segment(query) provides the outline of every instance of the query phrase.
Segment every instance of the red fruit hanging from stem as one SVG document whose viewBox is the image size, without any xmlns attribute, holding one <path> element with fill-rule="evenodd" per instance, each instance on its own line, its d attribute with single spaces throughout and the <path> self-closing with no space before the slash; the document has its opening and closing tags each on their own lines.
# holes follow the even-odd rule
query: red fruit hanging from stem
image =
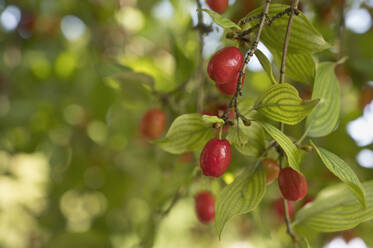
<svg viewBox="0 0 373 248">
<path fill-rule="evenodd" d="M 200 158 L 200 166 L 202 171 L 204 175 L 214 177 L 219 177 L 226 171 L 229 166 L 231 159 L 231 147 L 229 142 L 225 139 L 221 139 L 213 138 L 207 143 L 202 151 Z"/>
<path fill-rule="evenodd" d="M 216 84 L 217 89 L 222 93 L 228 96 L 233 96 L 235 94 L 237 87 L 237 85 L 239 74 L 238 72 L 236 79 L 233 81 L 229 83 L 225 84 Z M 241 79 L 241 88 L 244 83 L 245 78 L 245 74 L 244 74 Z"/>
<path fill-rule="evenodd" d="M 208 5 L 212 10 L 221 14 L 222 13 L 227 9 L 229 0 L 206 0 L 206 2 Z"/>
<path fill-rule="evenodd" d="M 284 198 L 291 201 L 297 201 L 302 199 L 306 196 L 308 189 L 308 187 L 306 179 L 297 172 L 291 168 L 289 167 L 288 167 L 281 170 L 279 175 L 278 182 L 280 190 Z"/>
<path fill-rule="evenodd" d="M 244 60 L 243 56 L 241 52 L 238 48 L 232 46 L 230 47 L 226 47 L 218 51 L 213 55 L 208 64 L 208 68 L 207 69 L 209 77 L 218 85 L 232 83 L 238 80 L 238 76 L 241 70 Z"/>
</svg>

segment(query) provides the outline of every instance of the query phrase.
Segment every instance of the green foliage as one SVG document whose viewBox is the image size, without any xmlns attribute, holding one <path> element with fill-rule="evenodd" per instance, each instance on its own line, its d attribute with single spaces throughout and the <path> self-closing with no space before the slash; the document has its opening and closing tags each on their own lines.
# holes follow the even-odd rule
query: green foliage
<svg viewBox="0 0 373 248">
<path fill-rule="evenodd" d="M 369 220 L 373 218 L 373 181 L 369 181 L 362 183 L 366 193 L 366 208 L 362 210 L 361 204 L 353 193 L 344 185 L 339 184 L 331 186 L 322 190 L 314 201 L 308 204 L 297 213 L 294 220 L 294 225 L 300 233 L 306 233 L 308 229 L 314 230 L 320 232 L 333 232 L 351 229 L 361 223 Z"/>
<path fill-rule="evenodd" d="M 323 37 L 315 28 L 301 11 L 294 19 L 290 36 L 290 40 L 288 48 L 288 53 L 306 53 L 308 54 L 318 52 L 326 49 L 331 46 L 325 41 Z M 284 39 L 288 23 L 288 15 L 284 15 L 277 19 L 269 26 L 265 26 L 260 40 L 268 47 L 276 50 L 277 51 L 282 51 L 284 42 Z M 269 11 L 269 18 L 273 17 L 277 14 L 284 11 L 290 7 L 288 5 L 276 4 L 271 4 Z M 249 13 L 246 18 L 259 15 L 263 11 L 263 7 L 260 7 Z M 255 21 L 250 22 L 254 23 Z"/>
<path fill-rule="evenodd" d="M 225 29 L 234 29 L 241 30 L 241 27 L 236 24 L 229 19 L 220 15 L 219 13 L 212 11 L 208 9 L 202 9 L 198 11 L 203 11 L 209 14 L 211 18 L 212 18 L 214 22 Z"/>
<path fill-rule="evenodd" d="M 260 122 L 260 124 L 264 129 L 279 145 L 284 151 L 286 155 L 288 160 L 289 166 L 295 170 L 299 173 L 302 174 L 300 170 L 301 157 L 301 153 L 300 152 L 294 143 L 282 132 L 271 124 L 263 122 Z"/>
<path fill-rule="evenodd" d="M 119 84 L 123 98 L 129 105 L 136 106 L 142 106 L 145 102 L 145 104 L 150 102 L 152 96 L 151 94 L 151 90 L 154 86 L 154 81 L 152 77 L 144 73 L 138 73 L 131 70 L 121 69 L 127 67 L 119 67 L 121 71 L 111 71 L 112 75 L 108 76 L 107 82 L 113 86 L 114 88 L 118 88 L 116 84 Z"/>
<path fill-rule="evenodd" d="M 249 126 L 245 126 L 240 119 L 237 126 L 231 127 L 227 136 L 227 140 L 241 153 L 244 155 L 252 157 L 259 157 L 264 150 L 265 149 L 263 128 L 258 124 L 254 122 Z"/>
<path fill-rule="evenodd" d="M 314 108 L 318 104 L 319 100 L 315 99 L 311 101 L 304 101 L 299 97 L 298 92 L 294 87 L 286 83 L 275 85 L 269 89 L 260 97 L 257 100 L 253 108 L 260 113 L 273 120 L 285 123 L 285 124 L 294 125 L 298 123 L 304 119 Z"/>
<path fill-rule="evenodd" d="M 217 119 L 219 122 L 219 118 L 215 117 L 209 117 L 199 114 L 184 114 L 175 119 L 171 125 L 165 137 L 154 142 L 164 150 L 171 153 L 175 154 L 179 154 L 183 153 L 187 151 L 193 151 L 197 150 L 202 149 L 205 144 L 215 135 L 215 131 L 212 127 L 212 125 Z"/>
<path fill-rule="evenodd" d="M 308 131 L 308 136 L 313 137 L 320 137 L 325 136 L 332 132 L 335 128 L 337 124 L 339 118 L 340 108 L 340 89 L 337 77 L 335 75 L 334 70 L 335 64 L 328 62 L 324 62 L 317 65 L 314 87 L 312 97 L 312 99 L 320 99 L 320 103 L 318 105 L 308 117 L 306 121 L 306 128 Z"/>
<path fill-rule="evenodd" d="M 258 49 L 255 53 L 255 54 L 263 68 L 265 72 L 266 72 L 270 79 L 273 84 L 277 84 L 278 83 L 275 78 L 273 74 L 272 65 L 271 63 L 265 55 Z"/>
<path fill-rule="evenodd" d="M 244 214 L 254 210 L 260 203 L 266 191 L 266 177 L 265 172 L 262 166 L 258 166 L 259 161 L 255 164 L 246 169 L 237 177 L 233 183 L 228 185 L 218 194 L 216 203 L 215 204 L 215 213 L 216 211 L 215 222 L 216 227 L 219 237 L 220 237 L 225 224 L 228 220 L 234 216 Z"/>
<path fill-rule="evenodd" d="M 185 51 L 180 44 L 176 41 L 175 37 L 171 36 L 172 37 L 171 41 L 172 47 L 172 54 L 174 55 L 175 61 L 175 70 L 174 74 L 175 79 L 178 84 L 182 84 L 183 83 L 191 77 L 195 70 L 194 65 L 194 61 L 186 55 Z"/>
<path fill-rule="evenodd" d="M 354 172 L 349 166 L 349 165 L 336 155 L 330 152 L 323 148 L 316 146 L 311 140 L 311 143 L 320 158 L 326 167 L 336 176 L 342 181 L 348 185 L 351 191 L 355 194 L 356 198 L 360 201 L 361 204 L 365 209 L 366 205 L 365 192 L 363 187 L 358 178 Z"/>
<path fill-rule="evenodd" d="M 286 62 L 286 73 L 287 77 L 294 81 L 309 84 L 313 84 L 315 76 L 315 70 L 316 65 L 314 60 L 311 54 L 307 53 L 291 53 L 287 55 Z M 271 52 L 273 55 L 275 65 L 279 68 L 281 67 L 282 54 L 277 50 L 272 49 Z"/>
<path fill-rule="evenodd" d="M 265 72 L 246 70 L 246 81 L 237 99 L 222 96 L 207 79 L 205 54 L 213 51 L 200 41 L 198 32 L 202 31 L 205 43 L 220 33 L 210 27 L 222 26 L 225 38 L 213 41 L 220 46 L 238 46 L 243 54 L 254 50 L 253 44 L 262 15 L 263 7 L 254 10 L 242 19 L 252 1 L 233 1 L 223 16 L 208 9 L 196 10 L 194 1 L 164 0 L 124 1 L 59 1 L 40 0 L 36 1 L 2 1 L 4 12 L 10 4 L 20 9 L 20 22 L 14 30 L 1 29 L 0 104 L 0 186 L 0 246 L 9 248 L 22 247 L 176 247 L 220 247 L 212 225 L 201 226 L 194 214 L 193 197 L 199 190 L 210 190 L 216 197 L 216 228 L 220 238 L 224 228 L 231 228 L 224 235 L 225 243 L 238 236 L 233 231 L 242 229 L 253 247 L 291 247 L 284 222 L 274 218 L 273 201 L 281 196 L 276 183 L 267 186 L 265 172 L 259 162 L 264 158 L 281 159 L 282 166 L 290 166 L 308 179 L 310 196 L 321 190 L 315 201 L 299 209 L 303 202 L 297 203 L 298 213 L 292 223 L 302 247 L 324 247 L 329 237 L 316 233 L 346 230 L 359 225 L 355 230 L 368 245 L 372 243 L 373 181 L 361 183 L 372 178 L 372 170 L 356 166 L 356 156 L 361 149 L 371 149 L 371 145 L 362 148 L 355 145 L 346 132 L 346 125 L 361 114 L 362 86 L 372 79 L 373 54 L 371 47 L 373 37 L 371 31 L 362 34 L 346 31 L 340 44 L 336 26 L 340 8 L 335 1 L 315 1 L 307 3 L 305 10 L 312 10 L 308 20 L 302 12 L 294 16 L 286 58 L 285 83 L 279 84 L 278 80 L 290 10 L 288 5 L 271 3 L 260 41 L 273 53 L 273 63 L 260 50 L 254 51 Z M 199 153 L 208 140 L 218 135 L 217 126 L 224 126 L 222 134 L 233 146 L 230 168 L 219 180 L 202 176 L 198 164 Z M 148 143 L 140 137 L 139 123 L 143 114 L 150 108 L 161 108 L 172 124 L 163 138 Z M 65 15 L 76 15 L 84 24 L 84 32 L 77 40 L 66 37 Z M 229 102 L 235 112 L 234 121 L 198 113 Z M 315 151 L 302 161 L 303 150 L 309 150 L 307 137 L 325 137 L 317 143 L 326 148 L 318 147 L 310 141 Z M 196 24 L 190 16 L 201 10 L 212 18 L 213 23 Z M 302 101 L 297 92 L 313 86 L 312 101 Z M 317 61 L 337 61 L 340 56 L 349 57 L 337 72 L 339 83 L 334 72 L 336 63 Z M 325 10 L 331 10 L 334 20 L 325 20 Z M 314 162 L 318 155 L 328 170 Z M 336 180 L 330 172 L 344 183 L 332 186 Z M 333 42 L 333 48 L 325 41 L 324 37 Z M 168 7 L 169 16 L 160 11 Z M 243 214 L 256 210 L 253 216 Z M 352 7 L 346 3 L 345 13 Z M 285 123 L 292 126 L 280 130 Z M 305 127 L 300 123 L 306 118 Z"/>
</svg>

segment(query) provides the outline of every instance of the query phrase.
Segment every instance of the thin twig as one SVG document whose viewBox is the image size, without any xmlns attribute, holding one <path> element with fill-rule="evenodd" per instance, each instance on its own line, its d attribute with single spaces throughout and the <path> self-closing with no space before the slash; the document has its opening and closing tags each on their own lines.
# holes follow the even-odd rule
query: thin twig
<svg viewBox="0 0 373 248">
<path fill-rule="evenodd" d="M 297 13 L 298 9 L 299 0 L 292 0 L 291 13 L 290 11 L 289 18 L 286 33 L 284 41 L 283 51 L 280 72 L 280 78 L 279 83 L 283 83 L 285 78 L 286 64 L 286 60 L 290 38 L 291 28 L 294 16 Z M 289 208 L 288 210 L 287 200 L 283 198 L 282 201 L 283 201 L 283 205 L 285 216 L 285 221 L 288 235 L 290 236 L 293 242 L 293 243 L 297 243 L 298 241 L 293 231 L 291 226 L 291 222 L 289 214 Z M 283 156 L 283 153 L 280 153 L 280 164 L 281 168 L 283 168 L 283 164 L 282 160 Z M 281 122 L 280 127 L 281 131 L 284 132 L 285 124 Z"/>
<path fill-rule="evenodd" d="M 204 41 L 203 35 L 204 33 L 200 30 L 202 29 L 198 29 L 200 42 L 200 64 L 197 83 L 197 112 L 202 112 L 204 103 L 204 84 L 205 80 L 204 67 L 203 53 Z M 197 26 L 203 26 L 204 21 L 203 19 L 203 15 L 202 11 L 198 11 L 198 22 Z M 202 6 L 200 0 L 196 0 L 198 10 L 202 9 Z"/>
<path fill-rule="evenodd" d="M 226 112 L 224 113 L 223 118 L 224 120 L 228 120 L 228 116 L 231 109 L 233 107 L 235 108 L 236 114 L 240 114 L 239 113 L 237 105 L 237 99 L 241 93 L 241 89 L 242 87 L 241 82 L 242 78 L 245 73 L 246 67 L 252 56 L 253 56 L 257 49 L 262 31 L 265 23 L 265 21 L 268 15 L 269 8 L 271 1 L 272 0 L 266 0 L 266 4 L 263 12 L 256 37 L 254 42 L 251 47 L 249 52 L 246 56 L 243 64 L 237 81 L 237 85 L 235 93 L 230 102 Z"/>
<path fill-rule="evenodd" d="M 271 25 L 276 19 L 280 18 L 284 15 L 286 14 L 290 14 L 291 10 L 291 8 L 288 8 L 281 12 L 280 12 L 271 18 L 265 20 L 265 25 Z M 249 34 L 253 31 L 257 29 L 257 27 L 258 29 L 260 24 L 257 24 L 252 27 L 246 30 L 242 31 L 238 33 L 238 37 L 235 37 L 235 38 L 243 40 L 245 38 L 243 37 Z M 247 20 L 247 22 L 257 19 L 256 16 L 255 16 L 250 19 L 249 17 Z M 262 14 L 261 14 L 257 16 L 262 16 Z M 244 24 L 246 23 L 245 21 Z"/>
<path fill-rule="evenodd" d="M 290 38 L 291 28 L 294 16 L 294 14 L 296 14 L 298 10 L 298 8 L 299 0 L 293 0 L 291 10 L 287 27 L 286 34 L 284 42 L 283 50 L 281 67 L 280 72 L 280 78 L 279 83 L 283 83 L 285 78 L 286 62 L 286 58 L 288 50 L 288 46 Z"/>
<path fill-rule="evenodd" d="M 287 233 L 291 238 L 294 243 L 296 243 L 298 242 L 297 238 L 292 229 L 291 225 L 291 221 L 289 213 L 288 205 L 287 204 L 287 200 L 284 198 L 282 198 L 283 207 L 284 211 L 286 227 L 287 227 Z M 283 169 L 283 154 L 281 151 L 279 159 L 281 169 Z"/>
<path fill-rule="evenodd" d="M 343 0 L 340 6 L 340 19 L 338 29 L 338 40 L 339 44 L 338 59 L 339 61 L 344 55 L 344 43 L 345 25 L 345 0 Z"/>
<path fill-rule="evenodd" d="M 297 238 L 294 233 L 291 226 L 291 222 L 290 218 L 289 211 L 287 203 L 287 200 L 283 198 L 282 201 L 283 201 L 283 205 L 285 216 L 285 221 L 287 228 L 287 232 L 288 234 L 291 238 L 294 243 L 296 243 L 298 242 Z"/>
</svg>

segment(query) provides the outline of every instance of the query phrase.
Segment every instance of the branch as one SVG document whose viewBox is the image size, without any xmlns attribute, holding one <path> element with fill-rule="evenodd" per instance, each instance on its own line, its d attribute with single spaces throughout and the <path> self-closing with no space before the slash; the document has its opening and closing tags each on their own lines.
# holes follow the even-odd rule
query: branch
<svg viewBox="0 0 373 248">
<path fill-rule="evenodd" d="M 299 0 L 293 0 L 291 10 L 287 27 L 286 34 L 284 42 L 283 53 L 281 66 L 280 73 L 280 78 L 279 83 L 283 83 L 285 78 L 286 63 L 286 59 L 290 37 L 292 22 L 293 22 L 294 14 L 297 14 L 298 12 L 298 8 Z"/>
<path fill-rule="evenodd" d="M 200 66 L 198 74 L 197 87 L 197 112 L 202 112 L 204 103 L 204 83 L 205 79 L 204 68 L 203 51 L 204 43 L 203 36 L 204 32 L 199 28 L 198 28 L 200 43 Z M 203 19 L 203 15 L 202 11 L 197 11 L 198 13 L 198 22 L 197 27 L 202 27 L 204 22 Z M 197 9 L 202 9 L 202 6 L 200 0 L 196 0 L 197 5 Z"/>
<path fill-rule="evenodd" d="M 265 24 L 266 19 L 268 15 L 269 8 L 271 1 L 272 0 L 266 0 L 266 4 L 264 10 L 262 14 L 261 19 L 256 37 L 254 42 L 251 47 L 249 52 L 246 56 L 237 81 L 237 87 L 235 93 L 230 102 L 226 112 L 224 113 L 223 118 L 226 122 L 228 120 L 228 116 L 230 111 L 232 107 L 234 107 L 236 112 L 236 116 L 239 112 L 237 106 L 237 99 L 240 94 L 241 96 L 241 89 L 242 87 L 241 82 L 242 78 L 245 73 L 246 67 L 251 58 L 254 54 L 256 52 L 257 48 L 263 28 Z"/>
<path fill-rule="evenodd" d="M 340 6 L 340 19 L 338 29 L 339 43 L 338 60 L 340 60 L 344 55 L 344 43 L 345 25 L 345 16 L 344 12 L 345 8 L 345 1 L 343 0 Z"/>
<path fill-rule="evenodd" d="M 294 14 L 298 14 L 298 8 L 299 0 L 292 0 L 292 5 L 286 32 L 283 49 L 282 60 L 280 72 L 280 78 L 279 83 L 283 83 L 285 78 L 286 64 L 286 58 L 288 50 L 288 46 L 290 38 L 291 28 L 294 16 Z M 297 243 L 298 241 L 293 231 L 291 226 L 291 222 L 289 214 L 289 208 L 288 210 L 287 200 L 283 198 L 282 201 L 283 201 L 283 205 L 285 217 L 285 221 L 288 235 L 290 236 L 293 242 L 293 243 Z M 283 154 L 281 152 L 280 155 L 280 164 L 281 168 L 283 168 L 282 159 Z M 281 131 L 284 132 L 284 123 L 280 123 Z"/>
<path fill-rule="evenodd" d="M 280 18 L 284 15 L 286 14 L 290 14 L 291 10 L 291 8 L 288 8 L 281 12 L 280 12 L 268 20 L 265 20 L 265 25 L 271 25 L 276 19 Z M 234 39 L 245 40 L 244 36 L 245 36 L 249 34 L 253 31 L 259 28 L 260 24 L 257 24 L 252 27 L 246 30 L 239 32 L 237 37 L 233 37 Z M 251 17 L 243 20 L 240 23 L 241 25 L 259 18 L 257 16 L 262 17 L 263 14 L 259 14 L 261 15 Z"/>
<path fill-rule="evenodd" d="M 285 221 L 287 228 L 287 232 L 288 234 L 291 238 L 294 243 L 296 243 L 298 242 L 297 238 L 294 233 L 291 227 L 291 222 L 289 214 L 289 208 L 288 210 L 287 200 L 283 198 L 282 201 L 283 201 L 283 205 L 285 216 Z"/>
</svg>

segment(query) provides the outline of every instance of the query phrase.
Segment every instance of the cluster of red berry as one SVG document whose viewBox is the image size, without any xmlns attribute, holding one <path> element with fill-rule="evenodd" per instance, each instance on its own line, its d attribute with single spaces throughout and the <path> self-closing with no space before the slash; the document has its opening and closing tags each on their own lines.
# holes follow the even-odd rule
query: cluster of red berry
<svg viewBox="0 0 373 248">
<path fill-rule="evenodd" d="M 230 46 L 222 49 L 216 52 L 209 61 L 207 71 L 209 76 L 215 83 L 218 90 L 222 93 L 229 96 L 233 96 L 236 92 L 237 84 L 244 62 L 244 58 L 241 52 L 238 48 Z M 278 162 L 269 158 L 265 158 L 262 162 L 266 172 L 267 184 L 271 183 L 278 178 L 278 184 L 283 197 L 287 200 L 292 201 L 297 201 L 304 198 L 308 189 L 307 183 L 305 178 L 289 167 L 281 169 Z M 208 141 L 202 151 L 200 158 L 200 167 L 202 172 L 205 176 L 216 177 L 220 177 L 228 168 L 230 164 L 232 153 L 231 146 L 228 140 L 215 137 Z M 153 140 L 159 138 L 162 134 L 166 125 L 166 116 L 163 111 L 156 109 L 150 109 L 144 116 L 141 121 L 140 128 L 142 135 L 149 140 Z M 195 207 L 198 218 L 201 222 L 209 222 L 213 220 L 215 215 L 214 208 L 215 198 L 211 192 L 207 191 L 201 191 L 195 197 Z M 228 5 L 228 0 L 207 0 L 207 3 L 212 10 L 221 13 L 225 11 Z M 220 110 L 226 111 L 228 106 L 219 106 L 216 111 L 205 111 L 204 114 L 221 116 Z M 281 202 L 276 202 L 276 208 L 279 215 L 283 217 L 283 208 Z M 288 202 L 290 216 L 294 211 L 292 205 Z M 229 114 L 229 119 L 233 119 L 235 111 L 231 110 Z M 244 83 L 244 74 L 240 84 Z"/>
</svg>

